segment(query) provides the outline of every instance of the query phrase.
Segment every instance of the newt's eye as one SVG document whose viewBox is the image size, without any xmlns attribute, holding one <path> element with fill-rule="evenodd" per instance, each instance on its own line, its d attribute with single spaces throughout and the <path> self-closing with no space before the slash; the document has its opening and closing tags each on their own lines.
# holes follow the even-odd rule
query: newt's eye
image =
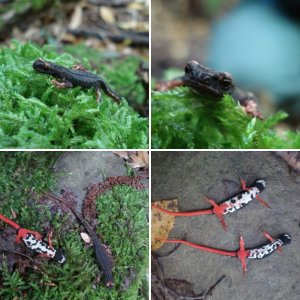
<svg viewBox="0 0 300 300">
<path fill-rule="evenodd" d="M 185 73 L 189 73 L 191 69 L 189 64 L 188 63 L 185 67 Z"/>
<path fill-rule="evenodd" d="M 231 89 L 232 85 L 232 84 L 231 80 L 225 79 L 223 80 L 222 80 L 221 84 L 223 89 L 226 90 L 227 90 Z"/>
<path fill-rule="evenodd" d="M 204 77 L 204 82 L 206 85 L 210 85 L 211 83 L 211 78 L 210 77 L 206 77 L 205 79 Z"/>
</svg>

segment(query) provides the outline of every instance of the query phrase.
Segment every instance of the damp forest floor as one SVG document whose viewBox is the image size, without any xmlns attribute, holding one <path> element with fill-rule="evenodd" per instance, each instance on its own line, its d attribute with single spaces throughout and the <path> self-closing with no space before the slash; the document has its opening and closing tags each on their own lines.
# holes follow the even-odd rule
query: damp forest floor
<svg viewBox="0 0 300 300">
<path fill-rule="evenodd" d="M 226 250 L 235 250 L 239 248 L 239 235 L 243 236 L 246 248 L 252 248 L 257 247 L 267 242 L 263 230 L 275 237 L 282 233 L 289 233 L 292 237 L 292 242 L 282 249 L 282 253 L 277 252 L 261 260 L 247 260 L 247 276 L 243 275 L 241 264 L 238 259 L 201 251 L 181 244 L 172 254 L 158 259 L 164 273 L 164 279 L 171 279 L 184 280 L 192 284 L 195 293 L 200 294 L 211 287 L 221 279 L 208 296 L 198 299 L 223 300 L 231 299 L 240 300 L 254 299 L 279 300 L 283 299 L 298 300 L 300 296 L 300 258 L 299 254 L 300 240 L 300 212 L 299 191 L 300 175 L 290 169 L 280 157 L 270 152 L 153 152 L 152 157 L 152 201 L 178 198 L 178 211 L 189 211 L 210 208 L 209 204 L 203 200 L 205 196 L 214 199 L 217 203 L 223 201 L 234 186 L 235 194 L 240 192 L 240 178 L 244 179 L 249 187 L 256 179 L 265 179 L 266 187 L 260 196 L 270 205 L 271 209 L 265 207 L 255 200 L 238 212 L 225 216 L 225 221 L 228 226 L 228 230 L 224 231 L 218 219 L 213 215 L 205 215 L 193 217 L 176 217 L 174 228 L 170 233 L 169 238 L 176 239 L 183 239 L 197 244 L 204 245 Z M 156 254 L 162 255 L 174 248 L 175 244 L 168 244 L 159 249 Z"/>
<path fill-rule="evenodd" d="M 148 192 L 144 189 L 137 189 L 128 185 L 117 185 L 98 196 L 96 200 L 97 219 L 93 221 L 98 223 L 97 232 L 109 247 L 113 255 L 114 261 L 113 273 L 115 281 L 115 288 L 108 291 L 103 282 L 103 277 L 96 264 L 93 248 L 86 246 L 79 234 L 85 231 L 67 210 L 46 201 L 39 201 L 35 195 L 45 191 L 58 195 L 62 189 L 70 191 L 75 195 L 77 210 L 81 209 L 83 199 L 87 191 L 87 187 L 96 182 L 101 182 L 112 176 L 126 176 L 129 172 L 121 158 L 110 152 L 1 152 L 0 157 L 1 168 L 0 173 L 0 213 L 12 219 L 23 227 L 41 232 L 43 234 L 53 230 L 53 244 L 55 248 L 63 248 L 67 259 L 66 263 L 62 265 L 35 257 L 23 244 L 19 245 L 14 244 L 15 231 L 0 221 L 0 299 L 123 299 L 127 300 L 148 299 L 148 283 L 146 277 L 148 262 L 148 223 L 146 213 L 148 209 Z M 19 253 L 30 256 L 32 260 L 26 258 Z"/>
</svg>

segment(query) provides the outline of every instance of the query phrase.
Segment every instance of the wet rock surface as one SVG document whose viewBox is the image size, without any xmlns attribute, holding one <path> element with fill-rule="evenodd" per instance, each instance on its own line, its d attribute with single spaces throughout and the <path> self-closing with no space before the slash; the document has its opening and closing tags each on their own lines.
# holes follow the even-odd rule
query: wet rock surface
<svg viewBox="0 0 300 300">
<path fill-rule="evenodd" d="M 184 238 L 191 242 L 227 250 L 237 250 L 239 246 L 239 237 L 242 233 L 246 248 L 256 247 L 268 242 L 262 232 L 266 231 L 275 238 L 282 233 L 288 233 L 292 235 L 292 243 L 282 249 L 282 253 L 277 252 L 261 260 L 247 260 L 247 274 L 244 277 L 240 262 L 237 258 L 227 257 L 201 251 L 182 245 L 169 256 L 159 258 L 165 278 L 185 280 L 193 284 L 194 292 L 199 293 L 213 285 L 221 276 L 225 275 L 225 279 L 220 282 L 206 299 L 218 300 L 231 299 L 239 300 L 264 299 L 286 299 L 297 300 L 300 296 L 300 251 L 300 175 L 290 170 L 286 163 L 272 152 L 152 152 L 152 201 L 164 199 L 178 198 L 180 211 L 185 211 L 209 208 L 209 204 L 203 200 L 205 196 L 213 199 L 218 203 L 226 198 L 228 182 L 234 183 L 238 186 L 242 177 L 250 187 L 256 179 L 266 179 L 266 189 L 259 195 L 271 206 L 271 210 L 265 207 L 255 200 L 239 211 L 225 216 L 225 221 L 229 228 L 225 232 L 215 215 L 207 215 L 192 217 L 177 217 L 174 228 L 171 232 L 170 238 Z M 164 253 L 173 248 L 174 244 L 167 244 L 160 249 L 158 253 Z"/>
</svg>

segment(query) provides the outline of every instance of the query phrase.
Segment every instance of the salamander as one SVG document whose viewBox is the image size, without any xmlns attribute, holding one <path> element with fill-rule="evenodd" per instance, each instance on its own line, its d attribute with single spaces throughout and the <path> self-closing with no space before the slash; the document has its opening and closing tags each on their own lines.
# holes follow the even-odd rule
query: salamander
<svg viewBox="0 0 300 300">
<path fill-rule="evenodd" d="M 286 233 L 280 235 L 275 241 L 268 233 L 264 232 L 264 234 L 270 241 L 270 242 L 259 247 L 254 248 L 250 249 L 245 249 L 244 241 L 241 235 L 240 240 L 240 248 L 234 251 L 224 250 L 216 248 L 196 244 L 183 240 L 169 240 L 157 238 L 157 239 L 162 241 L 166 243 L 177 243 L 186 245 L 193 248 L 221 255 L 227 256 L 234 257 L 238 258 L 241 262 L 242 268 L 245 274 L 247 266 L 246 263 L 246 259 L 260 259 L 264 258 L 268 256 L 277 250 L 281 249 L 282 246 L 288 245 L 291 241 L 291 235 Z"/>
<path fill-rule="evenodd" d="M 75 86 L 79 86 L 83 88 L 95 88 L 97 95 L 97 102 L 101 101 L 101 89 L 111 98 L 118 103 L 121 101 L 121 97 L 108 86 L 104 79 L 94 74 L 89 72 L 82 66 L 77 65 L 70 69 L 51 62 L 45 60 L 40 58 L 33 62 L 33 69 L 38 72 L 51 75 L 59 80 L 53 80 L 51 81 L 56 87 L 61 88 L 71 88 Z"/>
<path fill-rule="evenodd" d="M 46 257 L 50 258 L 59 263 L 64 263 L 66 260 L 62 249 L 55 250 L 52 245 L 52 240 L 51 242 L 52 235 L 52 231 L 48 238 L 48 244 L 42 240 L 41 234 L 35 231 L 30 230 L 23 228 L 13 221 L 1 214 L 0 215 L 0 219 L 11 226 L 15 228 L 17 236 L 16 239 L 16 243 L 20 243 L 23 241 L 26 246 L 30 249 L 38 253 L 40 257 Z"/>
<path fill-rule="evenodd" d="M 222 224 L 224 229 L 226 230 L 227 226 L 222 215 L 226 215 L 227 214 L 232 213 L 246 206 L 250 202 L 254 199 L 256 199 L 262 204 L 267 207 L 270 207 L 264 200 L 259 197 L 259 193 L 261 193 L 264 189 L 266 184 L 264 180 L 262 179 L 256 181 L 252 187 L 246 187 L 246 184 L 244 180 L 241 180 L 242 189 L 243 191 L 237 195 L 229 199 L 224 201 L 218 204 L 213 200 L 208 198 L 205 199 L 214 207 L 210 209 L 201 210 L 186 212 L 176 212 L 167 210 L 157 206 L 157 205 L 152 204 L 152 208 L 154 208 L 164 213 L 175 216 L 187 216 L 185 217 L 193 216 L 211 214 L 215 214 L 218 218 Z"/>
<path fill-rule="evenodd" d="M 93 246 L 97 262 L 99 266 L 103 272 L 105 279 L 106 286 L 109 288 L 113 288 L 114 286 L 114 281 L 112 273 L 112 263 L 110 258 L 103 244 L 100 240 L 97 235 L 91 228 L 80 214 L 66 202 L 60 198 L 55 196 L 48 193 L 44 193 L 44 195 L 50 199 L 52 199 L 60 202 L 67 206 L 71 211 L 74 215 L 85 228 L 91 239 L 93 243 Z"/>
</svg>

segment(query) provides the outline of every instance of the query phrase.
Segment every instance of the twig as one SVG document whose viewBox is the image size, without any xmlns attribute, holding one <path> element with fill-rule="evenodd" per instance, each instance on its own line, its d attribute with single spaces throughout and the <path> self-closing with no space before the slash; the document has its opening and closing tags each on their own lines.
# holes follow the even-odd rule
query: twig
<svg viewBox="0 0 300 300">
<path fill-rule="evenodd" d="M 121 43 L 125 41 L 126 40 L 128 40 L 130 45 L 133 46 L 141 46 L 148 47 L 149 43 L 149 36 L 148 32 L 142 32 L 142 33 L 130 31 L 121 31 L 117 34 L 113 34 L 105 30 L 97 30 L 77 29 L 69 29 L 68 28 L 67 33 L 73 34 L 74 36 L 81 37 L 94 37 L 99 39 L 102 40 L 108 39 L 116 43 Z"/>
</svg>

